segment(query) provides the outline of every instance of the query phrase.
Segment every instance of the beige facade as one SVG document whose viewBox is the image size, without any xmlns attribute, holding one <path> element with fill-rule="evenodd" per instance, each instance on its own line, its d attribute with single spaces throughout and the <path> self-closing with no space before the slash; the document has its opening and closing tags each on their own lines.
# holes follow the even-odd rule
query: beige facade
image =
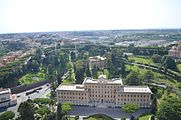
<svg viewBox="0 0 181 120">
<path fill-rule="evenodd" d="M 115 79 L 109 80 L 105 78 L 105 76 L 101 75 L 98 79 L 86 78 L 81 86 L 76 84 L 74 85 L 60 85 L 57 89 L 58 102 L 70 102 L 74 104 L 75 105 L 84 105 L 97 106 L 101 104 L 110 107 L 119 107 L 127 103 L 136 103 L 140 105 L 142 107 L 150 107 L 151 99 L 151 95 L 152 93 L 148 86 L 123 86 L 122 81 L 121 79 Z"/>
<path fill-rule="evenodd" d="M 94 66 L 98 68 L 105 68 L 107 63 L 106 62 L 106 58 L 98 56 L 93 56 L 95 57 L 89 57 L 89 60 L 88 60 L 90 68 L 93 68 Z"/>
<path fill-rule="evenodd" d="M 181 43 L 179 43 L 177 47 L 175 46 L 173 46 L 171 50 L 168 51 L 168 55 L 173 57 L 179 59 L 181 58 Z"/>
</svg>

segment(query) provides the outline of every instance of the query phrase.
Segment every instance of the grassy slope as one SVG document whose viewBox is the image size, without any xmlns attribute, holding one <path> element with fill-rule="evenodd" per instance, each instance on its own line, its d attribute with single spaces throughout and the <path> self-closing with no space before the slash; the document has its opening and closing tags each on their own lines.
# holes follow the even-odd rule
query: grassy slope
<svg viewBox="0 0 181 120">
<path fill-rule="evenodd" d="M 130 57 L 127 59 L 131 60 L 135 60 L 133 61 L 143 63 L 145 64 L 148 64 L 153 63 L 151 59 L 144 58 L 138 57 Z"/>
<path fill-rule="evenodd" d="M 37 72 L 39 73 L 29 73 L 23 76 L 19 79 L 20 84 L 29 84 L 34 83 L 39 81 L 43 81 L 45 78 L 45 74 L 41 72 Z M 35 78 L 36 78 L 36 79 L 35 80 Z"/>
</svg>

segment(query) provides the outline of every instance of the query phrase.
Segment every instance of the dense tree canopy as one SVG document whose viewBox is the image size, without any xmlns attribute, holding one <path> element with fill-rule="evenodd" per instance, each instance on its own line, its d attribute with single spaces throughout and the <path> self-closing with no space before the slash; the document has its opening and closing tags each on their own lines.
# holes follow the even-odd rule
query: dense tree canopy
<svg viewBox="0 0 181 120">
<path fill-rule="evenodd" d="M 157 54 L 154 54 L 154 56 L 153 54 L 151 58 L 154 63 L 160 63 L 161 61 L 161 56 Z"/>
<path fill-rule="evenodd" d="M 181 99 L 176 97 L 172 98 L 169 98 L 164 101 L 162 101 L 158 109 L 157 116 L 158 119 L 161 120 L 181 120 Z"/>
<path fill-rule="evenodd" d="M 163 64 L 164 64 L 165 68 L 167 68 L 173 70 L 177 70 L 177 67 L 174 59 L 169 56 L 167 56 Z"/>
<path fill-rule="evenodd" d="M 127 75 L 125 83 L 128 85 L 139 85 L 140 83 L 140 81 L 138 77 L 138 73 L 133 71 L 132 71 Z"/>
<path fill-rule="evenodd" d="M 0 120 L 9 120 L 14 118 L 15 114 L 15 113 L 11 111 L 7 111 L 3 113 L 0 115 Z"/>
<path fill-rule="evenodd" d="M 34 113 L 33 104 L 31 102 L 27 101 L 23 102 L 22 102 L 19 107 L 18 109 L 19 115 L 20 113 L 20 118 L 23 120 L 34 120 Z"/>
</svg>

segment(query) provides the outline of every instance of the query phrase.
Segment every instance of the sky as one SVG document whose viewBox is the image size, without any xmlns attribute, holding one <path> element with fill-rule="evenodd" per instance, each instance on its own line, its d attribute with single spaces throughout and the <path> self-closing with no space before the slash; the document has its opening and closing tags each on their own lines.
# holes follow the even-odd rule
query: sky
<svg viewBox="0 0 181 120">
<path fill-rule="evenodd" d="M 9 33 L 32 32 L 38 32 L 61 31 L 88 30 L 98 30 L 121 29 L 156 29 L 177 28 L 181 28 L 181 0 L 0 0 L 0 33 Z"/>
</svg>

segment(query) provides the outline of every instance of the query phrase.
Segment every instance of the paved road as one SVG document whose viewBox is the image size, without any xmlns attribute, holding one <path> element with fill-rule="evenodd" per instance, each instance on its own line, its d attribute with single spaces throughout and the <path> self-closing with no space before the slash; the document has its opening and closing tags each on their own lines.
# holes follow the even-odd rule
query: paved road
<svg viewBox="0 0 181 120">
<path fill-rule="evenodd" d="M 6 108 L 0 108 L 0 114 L 4 112 L 5 111 L 13 111 L 17 116 L 18 114 L 17 110 L 21 102 L 23 102 L 27 100 L 29 96 L 30 100 L 31 99 L 39 98 L 46 97 L 47 94 L 50 93 L 50 86 L 43 85 L 37 88 L 43 87 L 42 88 L 42 89 L 37 92 L 31 94 L 27 96 L 26 97 L 26 92 L 30 91 L 32 90 L 29 90 L 18 94 L 16 95 L 20 97 L 17 97 L 17 104 L 14 106 L 13 106 Z M 34 89 L 36 89 L 35 87 Z"/>
<path fill-rule="evenodd" d="M 71 111 L 68 114 L 71 116 L 77 116 L 75 115 L 83 116 L 87 116 L 95 114 L 105 114 L 112 117 L 112 118 L 119 119 L 123 117 L 129 118 L 130 117 L 129 114 L 128 114 L 124 112 L 123 112 L 121 108 L 99 108 L 95 107 L 81 106 L 73 106 Z M 151 110 L 149 109 L 140 109 L 140 110 L 133 114 L 136 118 L 137 117 L 146 112 L 148 112 Z"/>
</svg>

